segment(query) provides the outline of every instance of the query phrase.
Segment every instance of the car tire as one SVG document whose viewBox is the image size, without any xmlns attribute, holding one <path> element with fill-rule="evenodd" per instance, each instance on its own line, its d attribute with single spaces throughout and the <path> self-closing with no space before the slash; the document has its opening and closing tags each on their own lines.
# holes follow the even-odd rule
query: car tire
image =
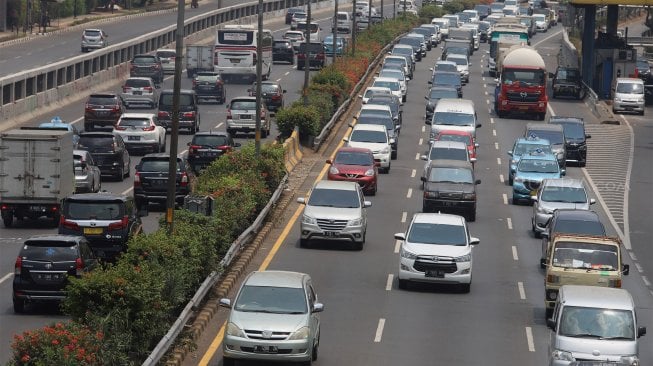
<svg viewBox="0 0 653 366">
<path fill-rule="evenodd" d="M 311 240 L 307 239 L 300 238 L 299 246 L 302 248 L 308 248 L 310 245 L 310 241 Z"/>
<path fill-rule="evenodd" d="M 536 230 L 536 227 L 534 222 L 532 220 L 532 227 L 531 229 L 533 233 L 535 238 L 541 238 L 541 236 L 540 232 Z"/>
<path fill-rule="evenodd" d="M 13 222 L 13 214 L 11 213 L 10 212 L 8 216 L 4 216 L 2 217 L 4 226 L 5 228 L 9 228 L 12 226 Z"/>
<path fill-rule="evenodd" d="M 318 341 L 316 344 L 314 344 L 311 356 L 311 360 L 313 361 L 317 361 L 319 354 L 319 338 Z"/>
<path fill-rule="evenodd" d="M 236 362 L 235 363 L 235 359 L 228 358 L 223 356 L 223 363 L 222 361 L 223 366 L 235 366 Z"/>
<path fill-rule="evenodd" d="M 18 299 L 14 297 L 13 300 L 13 305 L 14 313 L 20 314 L 24 313 L 25 309 L 25 300 L 21 299 Z"/>
<path fill-rule="evenodd" d="M 469 293 L 471 289 L 471 281 L 470 283 L 464 284 L 459 284 L 460 292 L 465 293 Z"/>
<path fill-rule="evenodd" d="M 545 308 L 545 319 L 550 319 L 553 314 L 553 309 L 549 308 Z"/>
<path fill-rule="evenodd" d="M 125 177 L 124 174 L 124 166 L 121 166 L 121 167 L 117 175 L 116 176 L 117 180 L 123 182 Z"/>
<path fill-rule="evenodd" d="M 512 204 L 515 205 L 519 205 L 519 198 L 517 197 L 513 194 L 512 200 Z"/>
<path fill-rule="evenodd" d="M 509 186 L 512 186 L 514 182 L 514 181 L 513 177 L 509 174 L 509 177 L 508 182 Z"/>
<path fill-rule="evenodd" d="M 392 160 L 396 160 L 397 159 L 398 151 L 393 151 L 391 154 L 391 158 Z"/>
<path fill-rule="evenodd" d="M 470 211 L 467 217 L 467 221 L 472 222 L 476 221 L 476 211 L 474 210 L 472 211 Z"/>
<path fill-rule="evenodd" d="M 403 289 L 404 290 L 408 289 L 408 280 L 400 279 L 398 279 L 398 285 L 399 289 Z"/>
<path fill-rule="evenodd" d="M 404 95 L 402 97 L 402 102 L 405 103 L 407 99 L 407 97 L 408 96 Z"/>
<path fill-rule="evenodd" d="M 538 119 L 538 120 L 542 121 L 545 120 L 546 115 L 545 111 L 544 113 L 539 113 L 537 117 Z"/>
</svg>

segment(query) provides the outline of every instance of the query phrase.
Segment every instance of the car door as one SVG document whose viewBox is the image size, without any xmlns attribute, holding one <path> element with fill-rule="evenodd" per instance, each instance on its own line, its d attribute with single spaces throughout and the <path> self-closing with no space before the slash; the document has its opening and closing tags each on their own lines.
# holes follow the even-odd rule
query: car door
<svg viewBox="0 0 653 366">
<path fill-rule="evenodd" d="M 83 272 L 89 272 L 95 269 L 98 263 L 97 259 L 90 248 L 88 241 L 86 239 L 79 241 L 79 246 L 80 256 L 84 264 Z"/>
<path fill-rule="evenodd" d="M 87 152 L 85 159 L 87 166 L 87 170 L 93 177 L 93 184 L 94 186 L 90 188 L 95 192 L 100 190 L 101 184 L 101 173 L 99 167 L 95 163 L 91 154 Z"/>
<path fill-rule="evenodd" d="M 363 219 L 363 223 L 364 229 L 366 232 L 367 222 L 367 210 L 365 206 L 365 197 L 361 187 L 357 184 L 357 191 L 359 199 L 359 203 L 361 208 L 361 215 Z"/>
<path fill-rule="evenodd" d="M 123 140 L 121 136 L 117 135 L 115 135 L 116 146 L 117 148 L 120 152 L 122 159 L 123 163 L 123 167 L 124 167 L 126 172 L 129 172 L 130 166 L 130 157 Z"/>
<path fill-rule="evenodd" d="M 317 343 L 319 342 L 320 332 L 320 322 L 319 313 L 312 312 L 314 304 L 318 302 L 318 299 L 312 284 L 312 280 L 308 280 L 306 284 L 309 310 L 310 318 L 310 326 L 311 332 L 314 336 L 314 342 Z"/>
</svg>

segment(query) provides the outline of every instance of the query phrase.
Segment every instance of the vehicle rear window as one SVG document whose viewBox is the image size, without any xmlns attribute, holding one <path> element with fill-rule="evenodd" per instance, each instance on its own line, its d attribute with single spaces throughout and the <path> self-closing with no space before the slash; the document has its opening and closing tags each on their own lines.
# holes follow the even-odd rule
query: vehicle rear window
<svg viewBox="0 0 653 366">
<path fill-rule="evenodd" d="M 31 240 L 24 243 L 23 247 L 20 253 L 20 256 L 27 260 L 33 260 L 62 261 L 74 260 L 77 256 L 76 243 L 57 241 L 43 241 Z"/>
<path fill-rule="evenodd" d="M 376 80 L 373 84 L 374 87 L 384 87 L 388 88 L 393 91 L 398 91 L 402 88 L 401 87 L 398 81 L 385 81 Z"/>
<path fill-rule="evenodd" d="M 123 127 L 145 127 L 150 126 L 150 120 L 146 118 L 134 118 L 129 117 L 125 118 L 121 118 L 121 119 L 118 124 Z"/>
<path fill-rule="evenodd" d="M 235 100 L 237 101 L 232 101 L 230 109 L 234 110 L 256 110 L 256 102 L 247 100 L 249 101 Z"/>
<path fill-rule="evenodd" d="M 172 58 L 176 57 L 176 52 L 174 51 L 157 51 L 156 55 L 160 58 Z"/>
<path fill-rule="evenodd" d="M 85 30 L 84 33 L 85 36 L 89 36 L 94 37 L 100 36 L 100 31 L 96 30 Z"/>
<path fill-rule="evenodd" d="M 256 32 L 250 31 L 228 30 L 218 30 L 218 43 L 224 45 L 249 45 L 253 44 L 254 40 L 254 33 Z"/>
<path fill-rule="evenodd" d="M 147 87 L 151 86 L 151 85 L 150 81 L 142 79 L 127 79 L 125 85 L 129 87 Z"/>
<path fill-rule="evenodd" d="M 518 168 L 518 170 L 522 172 L 545 173 L 558 173 L 558 165 L 557 161 L 544 160 L 528 159 L 521 159 Z"/>
<path fill-rule="evenodd" d="M 139 170 L 143 172 L 168 172 L 169 168 L 169 159 L 141 159 L 141 165 Z M 180 169 L 180 161 L 178 158 L 177 171 L 181 170 Z"/>
<path fill-rule="evenodd" d="M 164 93 L 166 94 L 161 94 L 160 99 L 160 104 L 163 105 L 168 106 L 172 106 L 173 104 L 173 94 L 171 93 Z M 193 105 L 193 99 L 192 95 L 181 93 L 179 101 L 180 105 L 184 106 Z"/>
<path fill-rule="evenodd" d="M 112 105 L 117 104 L 117 98 L 116 98 L 112 96 L 97 96 L 91 95 L 88 100 L 89 105 L 90 104 L 103 105 Z"/>
<path fill-rule="evenodd" d="M 454 98 L 458 98 L 458 94 L 456 90 L 452 89 L 450 90 L 436 89 L 432 89 L 429 95 L 430 99 Z"/>
<path fill-rule="evenodd" d="M 309 52 L 315 53 L 319 53 L 324 51 L 324 46 L 320 43 L 310 43 L 309 46 Z M 300 43 L 299 48 L 300 52 L 304 53 L 306 49 L 306 43 Z"/>
<path fill-rule="evenodd" d="M 475 116 L 472 114 L 463 113 L 447 112 L 434 112 L 434 120 L 436 125 L 442 125 L 449 126 L 447 125 L 456 126 L 474 126 L 475 122 Z"/>
<path fill-rule="evenodd" d="M 571 220 L 563 220 L 557 219 L 554 229 L 556 233 L 585 234 L 592 235 L 604 236 L 606 234 L 603 224 L 597 221 Z"/>
<path fill-rule="evenodd" d="M 204 73 L 199 73 L 201 74 L 197 74 L 196 79 L 197 81 L 215 82 L 220 78 L 219 75 L 220 74 Z"/>
<path fill-rule="evenodd" d="M 460 77 L 459 75 L 451 74 L 435 74 L 434 78 L 433 79 L 432 84 L 437 85 L 452 85 L 456 86 L 461 84 Z"/>
<path fill-rule="evenodd" d="M 64 216 L 69 219 L 78 220 L 89 220 L 93 219 L 100 220 L 120 220 L 124 214 L 122 202 L 102 201 L 82 201 L 68 200 L 64 205 Z"/>
<path fill-rule="evenodd" d="M 112 135 L 107 136 L 81 136 L 78 145 L 80 149 L 84 149 L 93 152 L 106 152 L 104 151 L 112 152 L 113 148 L 114 140 Z"/>
<path fill-rule="evenodd" d="M 228 138 L 226 136 L 214 135 L 196 135 L 193 140 L 192 144 L 196 145 L 209 146 L 223 146 L 229 144 Z"/>
<path fill-rule="evenodd" d="M 619 268 L 618 263 L 618 256 L 617 247 L 611 245 L 607 245 L 595 243 L 575 242 L 557 242 L 555 248 L 553 258 L 553 265 L 560 267 L 584 269 L 588 269 L 615 270 Z"/>
<path fill-rule="evenodd" d="M 137 56 L 133 58 L 132 62 L 136 64 L 143 64 L 156 63 L 156 57 L 152 56 Z"/>
<path fill-rule="evenodd" d="M 431 160 L 442 159 L 457 160 L 466 161 L 468 160 L 467 153 L 466 149 L 448 148 L 439 148 L 431 148 L 429 158 Z"/>
</svg>

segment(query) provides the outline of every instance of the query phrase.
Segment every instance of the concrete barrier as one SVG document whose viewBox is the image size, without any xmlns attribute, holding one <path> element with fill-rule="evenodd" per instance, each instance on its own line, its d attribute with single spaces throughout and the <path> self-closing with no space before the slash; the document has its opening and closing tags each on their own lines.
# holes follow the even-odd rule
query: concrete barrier
<svg viewBox="0 0 653 366">
<path fill-rule="evenodd" d="M 301 160 L 303 157 L 303 153 L 299 141 L 299 133 L 295 130 L 288 139 L 287 138 L 283 144 L 284 150 L 284 156 L 285 164 L 287 172 L 291 172 L 294 168 Z"/>
</svg>

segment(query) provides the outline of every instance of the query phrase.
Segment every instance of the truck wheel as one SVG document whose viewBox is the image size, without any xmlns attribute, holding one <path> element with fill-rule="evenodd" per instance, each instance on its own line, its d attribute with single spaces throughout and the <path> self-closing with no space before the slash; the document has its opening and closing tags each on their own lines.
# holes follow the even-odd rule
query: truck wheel
<svg viewBox="0 0 653 366">
<path fill-rule="evenodd" d="M 13 223 L 13 214 L 9 214 L 9 216 L 4 216 L 2 217 L 4 226 L 7 228 L 11 227 Z"/>
</svg>

